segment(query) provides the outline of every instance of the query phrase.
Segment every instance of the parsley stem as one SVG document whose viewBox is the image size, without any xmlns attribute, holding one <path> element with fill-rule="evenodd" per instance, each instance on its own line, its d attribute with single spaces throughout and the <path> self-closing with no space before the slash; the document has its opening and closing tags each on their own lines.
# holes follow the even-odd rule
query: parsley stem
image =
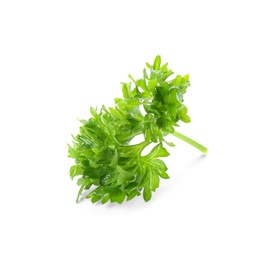
<svg viewBox="0 0 275 260">
<path fill-rule="evenodd" d="M 173 132 L 175 133 L 170 133 L 174 136 L 184 141 L 193 146 L 201 151 L 205 154 L 207 154 L 208 150 L 208 149 L 195 141 L 184 135 L 176 131 Z"/>
</svg>

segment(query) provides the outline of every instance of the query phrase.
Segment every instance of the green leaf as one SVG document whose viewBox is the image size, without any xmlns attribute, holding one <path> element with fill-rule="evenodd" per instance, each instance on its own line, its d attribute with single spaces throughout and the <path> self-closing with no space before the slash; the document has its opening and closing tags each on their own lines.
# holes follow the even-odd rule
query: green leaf
<svg viewBox="0 0 275 260">
<path fill-rule="evenodd" d="M 169 179 L 169 175 L 165 172 L 160 171 L 159 173 L 158 171 L 158 175 L 162 178 L 165 179 Z"/>
<path fill-rule="evenodd" d="M 146 66 L 150 69 L 152 69 L 152 66 L 147 62 L 146 61 Z"/>
<path fill-rule="evenodd" d="M 171 70 L 170 70 L 165 73 L 164 74 L 163 80 L 165 80 L 170 76 L 175 73 Z"/>
<path fill-rule="evenodd" d="M 106 193 L 106 192 L 103 186 L 99 186 L 87 195 L 86 198 L 90 198 L 93 203 L 94 203 L 100 200 Z"/>
<path fill-rule="evenodd" d="M 173 133 L 174 132 L 174 128 L 170 125 L 166 124 L 168 125 L 165 125 L 164 130 L 169 133 Z"/>
<path fill-rule="evenodd" d="M 132 109 L 139 106 L 140 104 L 138 100 L 136 99 L 130 99 L 127 104 L 127 108 L 130 109 Z"/>
<path fill-rule="evenodd" d="M 164 73 L 168 71 L 168 63 L 165 64 L 160 68 L 163 73 L 164 71 Z"/>
<path fill-rule="evenodd" d="M 174 104 L 177 102 L 177 95 L 178 91 L 177 88 L 173 88 L 169 90 L 168 93 L 166 100 L 167 100 L 167 103 Z"/>
<path fill-rule="evenodd" d="M 101 199 L 101 196 L 94 195 L 91 200 L 93 204 L 94 203 L 95 203 Z"/>
<path fill-rule="evenodd" d="M 80 178 L 79 180 L 78 178 L 77 185 L 80 186 L 86 186 L 90 184 L 91 184 L 91 180 L 90 179 Z"/>
<path fill-rule="evenodd" d="M 139 187 L 141 187 L 148 186 L 150 182 L 150 175 L 148 171 L 148 167 L 144 167 L 140 168 L 143 170 L 140 173 L 139 180 L 138 178 Z"/>
<path fill-rule="evenodd" d="M 131 89 L 130 90 L 131 86 L 131 83 L 121 83 L 122 85 L 122 90 L 124 98 L 127 99 L 131 97 L 130 93 Z"/>
<path fill-rule="evenodd" d="M 163 140 L 167 145 L 171 147 L 175 147 L 175 144 L 173 142 L 169 142 L 165 140 Z"/>
<path fill-rule="evenodd" d="M 177 75 L 175 79 L 172 81 L 171 86 L 179 86 L 182 80 L 182 77 L 179 75 Z"/>
<path fill-rule="evenodd" d="M 110 200 L 112 202 L 116 202 L 120 204 L 124 201 L 126 195 L 125 192 L 120 190 L 121 189 L 117 189 L 115 190 L 111 193 Z"/>
<path fill-rule="evenodd" d="M 84 176 L 91 179 L 97 179 L 102 177 L 109 170 L 107 166 L 103 166 L 99 164 L 97 168 L 90 167 L 86 166 L 83 172 L 83 176 Z"/>
<path fill-rule="evenodd" d="M 100 120 L 100 118 L 96 111 L 93 107 L 90 107 L 90 112 L 95 119 Z"/>
<path fill-rule="evenodd" d="M 78 157 L 78 153 L 74 148 L 69 145 L 68 146 L 68 150 L 70 159 L 71 158 L 77 158 Z"/>
<path fill-rule="evenodd" d="M 135 81 L 131 75 L 129 73 L 128 76 L 134 83 Z"/>
<path fill-rule="evenodd" d="M 131 190 L 131 194 L 130 192 L 127 197 L 127 201 L 131 200 L 135 197 L 140 195 L 140 192 L 136 189 L 132 191 Z"/>
<path fill-rule="evenodd" d="M 151 161 L 153 166 L 159 168 L 160 170 L 165 172 L 167 169 L 166 165 L 165 164 L 162 160 L 158 159 L 154 159 Z"/>
<path fill-rule="evenodd" d="M 187 74 L 182 78 L 182 82 L 187 82 L 189 79 L 189 74 Z"/>
<path fill-rule="evenodd" d="M 122 167 L 118 166 L 117 165 L 117 169 L 119 173 L 117 180 L 117 184 L 121 184 L 126 183 L 126 182 L 131 180 L 134 176 L 135 175 L 134 172 L 130 172 L 123 169 Z"/>
<path fill-rule="evenodd" d="M 161 143 L 157 145 L 156 145 L 151 151 L 148 155 L 144 156 L 143 157 L 143 158 L 148 159 L 150 159 L 160 157 L 166 157 L 170 155 L 166 149 L 162 146 L 162 143 Z"/>
<path fill-rule="evenodd" d="M 148 128 L 145 132 L 145 141 L 146 143 L 150 143 L 151 137 L 151 132 Z"/>
<path fill-rule="evenodd" d="M 143 74 L 144 81 L 149 79 L 149 77 L 148 77 L 146 69 L 144 67 Z"/>
<path fill-rule="evenodd" d="M 109 201 L 110 197 L 110 194 L 106 193 L 102 198 L 101 202 L 103 203 L 101 204 L 104 204 Z"/>
<path fill-rule="evenodd" d="M 181 115 L 181 117 L 180 117 L 183 122 L 187 123 L 191 122 L 191 121 L 190 117 L 186 114 L 185 115 Z"/>
<path fill-rule="evenodd" d="M 146 202 L 147 202 L 151 199 L 152 193 L 151 195 L 151 191 L 149 187 L 145 187 L 143 191 L 143 197 Z"/>
<path fill-rule="evenodd" d="M 155 70 L 159 70 L 161 62 L 161 58 L 158 54 L 158 56 L 156 56 L 153 67 L 154 67 Z"/>
<path fill-rule="evenodd" d="M 153 80 L 149 80 L 148 83 L 148 84 L 150 88 L 151 92 L 154 92 L 155 88 L 157 84 L 157 80 L 155 79 L 151 79 Z"/>
<path fill-rule="evenodd" d="M 154 191 L 159 187 L 159 178 L 158 174 L 153 171 L 151 172 L 150 181 L 150 188 L 153 192 Z"/>
<path fill-rule="evenodd" d="M 82 175 L 83 173 L 82 169 L 80 165 L 75 165 L 71 167 L 70 170 L 70 176 L 72 179 L 77 176 Z"/>
<path fill-rule="evenodd" d="M 169 104 L 168 106 L 168 110 L 170 114 L 174 117 L 177 115 L 177 111 L 178 112 L 175 104 Z"/>
<path fill-rule="evenodd" d="M 110 164 L 110 166 L 115 167 L 117 166 L 118 162 L 118 153 L 116 149 L 115 152 Z"/>
<path fill-rule="evenodd" d="M 118 173 L 117 173 L 113 171 L 111 172 L 109 172 L 103 175 L 100 179 L 100 184 L 103 186 L 107 186 L 112 184 L 116 182 L 118 178 Z"/>
<path fill-rule="evenodd" d="M 79 202 L 79 198 L 82 193 L 83 189 L 84 189 L 84 185 L 80 187 L 76 200 L 76 204 L 77 203 Z"/>
<path fill-rule="evenodd" d="M 187 109 L 186 111 L 183 107 L 182 109 L 178 110 L 178 114 L 180 118 L 183 122 L 187 123 L 191 122 L 191 121 L 190 117 L 185 113 L 187 113 Z"/>
<path fill-rule="evenodd" d="M 140 86 L 142 90 L 147 91 L 148 91 L 148 88 L 147 87 L 144 79 L 140 79 L 136 81 L 136 84 L 139 88 Z"/>
<path fill-rule="evenodd" d="M 136 145 L 128 146 L 120 146 L 118 149 L 119 152 L 121 157 L 134 157 L 138 155 L 139 155 L 146 145 L 146 143 L 144 142 Z"/>
</svg>

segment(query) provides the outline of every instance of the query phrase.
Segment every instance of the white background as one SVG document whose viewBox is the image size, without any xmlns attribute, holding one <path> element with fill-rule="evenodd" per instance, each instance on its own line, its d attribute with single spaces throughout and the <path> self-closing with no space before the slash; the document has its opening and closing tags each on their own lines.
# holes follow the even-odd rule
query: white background
<svg viewBox="0 0 275 260">
<path fill-rule="evenodd" d="M 275 214 L 274 117 L 275 21 L 273 1 L 140 1 L 56 1 L 7 1 L 0 1 L 0 113 L 1 117 L 0 140 L 1 175 L 0 188 L 0 219 L 1 259 L 183 259 L 275 259 Z M 67 143 L 71 142 L 71 134 L 76 134 L 79 126 L 77 118 L 88 118 L 90 106 L 111 105 L 114 97 L 122 96 L 119 82 L 128 80 L 128 73 L 140 78 L 146 61 L 151 63 L 157 53 L 177 73 L 190 74 L 191 86 L 186 94 L 185 100 L 192 123 L 182 125 L 180 131 L 209 147 L 209 154 L 205 157 L 197 150 L 170 137 L 178 146 L 169 149 L 171 155 L 167 160 L 170 179 L 164 180 L 150 202 L 144 203 L 141 197 L 121 205 L 94 205 L 87 200 L 75 203 L 78 186 L 68 177 L 68 170 L 74 161 L 67 157 Z"/>
</svg>

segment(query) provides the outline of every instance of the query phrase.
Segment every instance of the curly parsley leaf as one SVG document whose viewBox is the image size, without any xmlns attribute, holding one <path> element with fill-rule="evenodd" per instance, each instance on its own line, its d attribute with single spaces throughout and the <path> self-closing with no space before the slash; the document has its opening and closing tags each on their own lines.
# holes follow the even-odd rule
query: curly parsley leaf
<svg viewBox="0 0 275 260">
<path fill-rule="evenodd" d="M 153 65 L 146 63 L 149 72 L 144 68 L 143 77 L 135 80 L 130 74 L 129 78 L 133 81 L 128 83 L 121 83 L 123 98 L 115 98 L 115 106 L 107 109 L 104 105 L 99 111 L 90 107 L 91 118 L 87 120 L 81 120 L 82 125 L 79 134 L 73 137 L 72 145 L 68 146 L 69 157 L 75 159 L 75 164 L 70 169 L 69 174 L 72 179 L 80 175 L 77 184 L 80 188 L 77 197 L 77 203 L 83 191 L 95 186 L 86 197 L 94 203 L 100 200 L 104 205 L 107 201 L 121 203 L 125 200 L 130 200 L 142 194 L 145 201 L 149 201 L 159 185 L 161 179 L 168 179 L 167 168 L 161 157 L 166 157 L 170 155 L 163 145 L 165 143 L 171 146 L 175 145 L 164 140 L 165 136 L 171 134 L 199 149 L 206 154 L 208 149 L 193 140 L 175 131 L 178 121 L 189 123 L 188 109 L 183 103 L 183 97 L 189 84 L 189 75 L 182 76 L 178 75 L 173 79 L 167 80 L 174 72 L 168 69 L 168 62 L 161 67 L 161 56 L 156 56 Z M 131 140 L 138 135 L 144 136 L 144 141 L 138 144 L 131 145 Z M 143 150 L 152 143 L 157 143 L 147 155 L 142 155 Z M 142 106 L 145 114 L 140 111 Z"/>
</svg>

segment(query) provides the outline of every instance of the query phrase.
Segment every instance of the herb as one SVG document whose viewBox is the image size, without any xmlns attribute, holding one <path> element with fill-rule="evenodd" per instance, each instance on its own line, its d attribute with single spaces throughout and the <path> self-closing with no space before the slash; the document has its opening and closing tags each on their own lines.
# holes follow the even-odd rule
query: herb
<svg viewBox="0 0 275 260">
<path fill-rule="evenodd" d="M 99 112 L 95 108 L 90 109 L 92 117 L 87 120 L 81 120 L 80 133 L 73 138 L 73 145 L 69 147 L 69 157 L 75 158 L 75 164 L 70 169 L 70 175 L 72 179 L 77 176 L 81 176 L 76 183 L 81 187 L 77 196 L 77 203 L 83 190 L 88 190 L 92 185 L 97 186 L 86 197 L 94 203 L 100 200 L 104 205 L 107 201 L 121 203 L 125 200 L 130 200 L 142 193 L 145 201 L 149 201 L 154 191 L 159 187 L 160 178 L 168 179 L 167 167 L 160 157 L 170 156 L 163 144 L 171 146 L 175 145 L 164 140 L 165 136 L 171 134 L 192 145 L 206 154 L 208 149 L 174 130 L 179 120 L 189 124 L 190 119 L 187 114 L 188 110 L 183 103 L 183 96 L 189 84 L 189 75 L 182 76 L 178 74 L 173 80 L 167 80 L 173 73 L 168 67 L 167 63 L 161 66 L 161 56 L 156 56 L 153 65 L 146 63 L 149 73 L 144 69 L 142 78 L 136 80 L 130 75 L 131 83 L 122 83 L 123 98 L 115 98 L 115 107 L 107 108 L 103 105 Z M 138 144 L 131 145 L 131 140 L 138 135 L 144 136 L 144 141 Z M 147 155 L 142 154 L 143 150 L 152 143 L 157 143 Z M 142 106 L 145 113 L 140 112 Z"/>
</svg>

